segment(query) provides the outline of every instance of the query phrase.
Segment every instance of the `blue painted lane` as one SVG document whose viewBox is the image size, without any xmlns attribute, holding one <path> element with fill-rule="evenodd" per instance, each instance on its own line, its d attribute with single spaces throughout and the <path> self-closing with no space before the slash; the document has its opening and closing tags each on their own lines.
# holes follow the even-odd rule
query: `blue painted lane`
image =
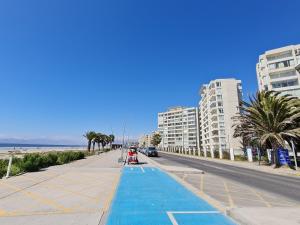
<svg viewBox="0 0 300 225">
<path fill-rule="evenodd" d="M 235 225 L 232 221 L 223 215 L 206 202 L 198 197 L 165 173 L 156 168 L 146 167 L 124 167 L 120 182 L 111 207 L 107 225 L 200 225 Z"/>
</svg>

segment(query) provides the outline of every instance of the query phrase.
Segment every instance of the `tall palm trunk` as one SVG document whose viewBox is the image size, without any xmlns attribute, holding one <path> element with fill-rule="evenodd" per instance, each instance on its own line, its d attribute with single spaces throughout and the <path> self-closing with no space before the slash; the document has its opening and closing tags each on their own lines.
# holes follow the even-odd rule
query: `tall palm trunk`
<svg viewBox="0 0 300 225">
<path fill-rule="evenodd" d="M 281 166 L 280 164 L 279 157 L 279 147 L 282 147 L 275 142 L 273 144 L 272 142 L 273 155 L 274 153 L 273 157 L 275 166 L 277 168 Z"/>
<path fill-rule="evenodd" d="M 91 140 L 88 140 L 88 142 L 87 151 L 90 152 L 91 146 Z"/>
<path fill-rule="evenodd" d="M 93 141 L 93 153 L 95 150 L 95 141 Z"/>
</svg>

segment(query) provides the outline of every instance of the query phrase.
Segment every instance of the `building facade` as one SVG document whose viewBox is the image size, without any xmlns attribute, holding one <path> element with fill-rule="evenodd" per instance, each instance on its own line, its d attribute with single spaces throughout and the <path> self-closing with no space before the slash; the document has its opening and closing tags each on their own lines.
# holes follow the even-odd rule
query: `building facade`
<svg viewBox="0 0 300 225">
<path fill-rule="evenodd" d="M 230 148 L 236 149 L 241 149 L 240 138 L 233 138 L 234 128 L 233 129 L 234 122 L 232 118 L 239 113 L 239 104 L 242 99 L 242 86 L 240 80 L 232 79 L 218 79 L 212 81 L 208 84 L 203 85 L 200 90 L 199 93 L 201 97 L 199 104 L 199 119 L 201 139 L 201 151 L 203 149 L 205 157 L 209 151 L 213 158 L 217 150 L 221 159 L 223 154 L 222 154 L 225 150 L 229 151 Z"/>
<path fill-rule="evenodd" d="M 139 138 L 139 147 L 144 147 L 148 148 L 146 147 L 151 147 L 152 145 L 151 141 L 152 141 L 153 136 L 155 132 L 152 132 L 154 133 L 144 135 Z"/>
<path fill-rule="evenodd" d="M 197 107 L 172 107 L 166 112 L 158 113 L 158 131 L 161 135 L 162 139 L 160 146 L 162 148 L 175 148 L 194 149 L 198 149 L 199 143 L 199 132 L 198 111 Z"/>
<path fill-rule="evenodd" d="M 267 51 L 263 54 L 259 56 L 259 61 L 256 67 L 257 75 L 259 90 L 272 90 L 282 92 L 286 94 L 290 94 L 294 96 L 300 97 L 300 44 L 296 45 L 293 45 L 271 50 Z"/>
</svg>

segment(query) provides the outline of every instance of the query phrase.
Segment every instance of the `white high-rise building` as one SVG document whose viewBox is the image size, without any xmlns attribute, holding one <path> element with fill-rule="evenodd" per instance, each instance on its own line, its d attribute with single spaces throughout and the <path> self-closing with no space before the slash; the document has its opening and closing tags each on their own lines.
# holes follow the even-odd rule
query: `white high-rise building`
<svg viewBox="0 0 300 225">
<path fill-rule="evenodd" d="M 234 128 L 232 127 L 234 124 L 232 117 L 236 116 L 239 111 L 239 103 L 242 98 L 242 88 L 240 80 L 232 79 L 218 79 L 212 81 L 208 84 L 203 85 L 200 90 L 199 93 L 201 97 L 199 104 L 200 131 L 201 137 L 201 150 L 204 150 L 205 157 L 209 151 L 213 158 L 214 154 L 214 151 L 219 151 L 220 158 L 222 158 L 222 152 L 225 150 L 229 151 L 230 148 L 236 149 L 241 149 L 240 138 L 233 138 Z"/>
<path fill-rule="evenodd" d="M 259 90 L 272 90 L 281 92 L 295 96 L 300 97 L 300 44 L 296 45 L 293 45 L 271 50 L 267 51 L 263 54 L 259 56 L 259 61 L 256 67 L 257 75 Z"/>
<path fill-rule="evenodd" d="M 198 111 L 197 107 L 188 107 L 190 108 L 182 107 L 175 107 L 170 109 L 166 112 L 158 113 L 158 130 L 161 135 L 162 139 L 160 146 L 164 148 L 173 147 L 184 147 L 184 149 L 198 149 L 199 143 Z"/>
</svg>

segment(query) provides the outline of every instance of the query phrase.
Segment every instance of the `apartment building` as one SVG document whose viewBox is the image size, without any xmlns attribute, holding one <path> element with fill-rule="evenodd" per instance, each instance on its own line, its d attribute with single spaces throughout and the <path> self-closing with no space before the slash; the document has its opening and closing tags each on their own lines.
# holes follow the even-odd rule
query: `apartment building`
<svg viewBox="0 0 300 225">
<path fill-rule="evenodd" d="M 213 80 L 208 84 L 204 84 L 200 89 L 199 93 L 201 97 L 199 104 L 199 110 L 201 142 L 201 148 L 206 156 L 209 151 L 213 157 L 215 151 L 219 151 L 220 158 L 222 158 L 222 152 L 231 148 L 236 150 L 241 148 L 239 138 L 233 138 L 234 128 L 232 127 L 234 123 L 232 117 L 236 116 L 239 111 L 239 103 L 242 98 L 242 86 L 240 80 L 232 79 L 216 79 L 218 80 Z"/>
<path fill-rule="evenodd" d="M 160 146 L 164 148 L 173 147 L 178 147 L 186 149 L 198 149 L 199 143 L 198 111 L 197 107 L 172 107 L 174 108 L 169 108 L 167 112 L 158 113 L 158 131 L 161 135 L 162 139 Z"/>
<path fill-rule="evenodd" d="M 300 97 L 300 44 L 296 45 L 293 45 L 271 50 L 267 51 L 263 54 L 259 56 L 259 61 L 256 67 L 257 75 L 259 90 L 273 90 Z"/>
<path fill-rule="evenodd" d="M 142 147 L 150 147 L 152 146 L 151 142 L 154 134 L 156 132 L 152 132 L 154 133 L 144 135 L 139 138 L 139 146 Z"/>
</svg>

